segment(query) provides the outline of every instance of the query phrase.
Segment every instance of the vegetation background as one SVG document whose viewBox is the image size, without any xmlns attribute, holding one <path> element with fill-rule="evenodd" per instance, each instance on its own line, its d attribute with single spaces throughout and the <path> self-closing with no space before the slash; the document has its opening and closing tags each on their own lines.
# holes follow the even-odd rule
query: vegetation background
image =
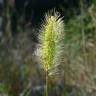
<svg viewBox="0 0 96 96">
<path fill-rule="evenodd" d="M 48 88 L 48 96 L 96 96 L 96 41 L 96 0 L 45 0 L 40 0 L 0 0 L 0 96 L 45 96 L 46 74 L 45 70 L 40 66 L 38 48 L 40 47 L 40 43 L 38 37 L 41 32 L 41 30 L 40 30 L 44 23 L 44 18 L 46 13 L 50 10 L 55 8 L 61 15 L 62 18 L 63 16 L 64 26 L 64 41 L 63 39 L 64 48 L 62 49 L 64 53 L 63 55 L 64 61 L 60 66 L 58 66 L 59 71 L 54 72 L 57 73 L 51 77 L 48 81 L 48 85 L 50 85 Z M 53 15 L 55 14 L 51 14 L 49 15 Z"/>
</svg>

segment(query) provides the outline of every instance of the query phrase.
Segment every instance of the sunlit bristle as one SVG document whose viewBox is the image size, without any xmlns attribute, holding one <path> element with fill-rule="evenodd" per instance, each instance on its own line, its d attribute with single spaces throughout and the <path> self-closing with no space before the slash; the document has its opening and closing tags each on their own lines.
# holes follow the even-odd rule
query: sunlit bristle
<svg viewBox="0 0 96 96">
<path fill-rule="evenodd" d="M 60 18 L 60 14 L 59 13 L 55 11 L 52 11 L 48 13 L 45 15 L 45 23 L 43 23 L 43 24 L 40 35 L 39 36 L 40 41 L 41 45 L 40 52 L 41 50 L 41 57 L 40 55 L 41 59 L 41 64 L 42 64 L 44 69 L 49 72 L 52 72 L 48 70 L 53 69 L 54 65 L 55 67 L 57 63 L 56 64 L 55 59 L 58 57 L 55 55 L 58 55 L 58 52 L 56 51 L 60 51 L 57 49 L 62 46 L 60 44 L 62 38 L 63 41 L 64 36 L 63 38 L 64 34 L 63 36 L 64 32 L 64 24 L 62 18 Z"/>
</svg>

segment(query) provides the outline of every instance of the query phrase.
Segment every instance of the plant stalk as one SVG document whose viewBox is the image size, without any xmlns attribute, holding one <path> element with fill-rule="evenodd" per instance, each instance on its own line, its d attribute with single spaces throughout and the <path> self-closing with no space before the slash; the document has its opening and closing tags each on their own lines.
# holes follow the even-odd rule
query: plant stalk
<svg viewBox="0 0 96 96">
<path fill-rule="evenodd" d="M 46 71 L 46 87 L 45 92 L 46 96 L 48 96 L 48 71 Z"/>
</svg>

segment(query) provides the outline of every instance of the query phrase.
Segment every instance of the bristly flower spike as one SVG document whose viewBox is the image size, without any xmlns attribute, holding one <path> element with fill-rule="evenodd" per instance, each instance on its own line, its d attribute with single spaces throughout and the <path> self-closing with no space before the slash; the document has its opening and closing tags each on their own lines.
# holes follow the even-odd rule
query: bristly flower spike
<svg viewBox="0 0 96 96">
<path fill-rule="evenodd" d="M 44 70 L 50 73 L 51 72 L 50 70 L 54 68 L 54 66 L 55 68 L 57 64 L 57 60 L 56 59 L 58 58 L 59 54 L 58 50 L 59 51 L 61 51 L 62 48 L 61 48 L 63 44 L 62 42 L 64 37 L 64 24 L 62 18 L 61 18 L 59 13 L 53 10 L 54 11 L 52 11 L 45 15 L 45 20 L 40 31 L 41 32 L 39 36 L 40 44 L 41 44 L 40 49 L 41 64 L 43 65 Z M 61 55 L 61 52 L 60 53 Z"/>
</svg>

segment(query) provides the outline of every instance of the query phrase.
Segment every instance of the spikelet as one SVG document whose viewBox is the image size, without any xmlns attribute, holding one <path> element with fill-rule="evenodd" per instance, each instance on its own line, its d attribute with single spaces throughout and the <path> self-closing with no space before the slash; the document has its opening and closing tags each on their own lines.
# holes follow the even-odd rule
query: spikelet
<svg viewBox="0 0 96 96">
<path fill-rule="evenodd" d="M 40 47 L 40 55 L 41 63 L 44 69 L 44 70 L 48 72 L 56 66 L 56 64 L 58 65 L 56 62 L 59 55 L 59 52 L 57 51 L 60 51 L 62 46 L 62 44 L 61 44 L 63 40 L 64 36 L 64 24 L 62 18 L 61 18 L 59 13 L 55 11 L 54 12 L 52 16 L 52 12 L 49 12 L 49 13 L 45 15 L 45 20 L 41 29 L 39 37 L 40 43 L 41 44 Z"/>
</svg>

